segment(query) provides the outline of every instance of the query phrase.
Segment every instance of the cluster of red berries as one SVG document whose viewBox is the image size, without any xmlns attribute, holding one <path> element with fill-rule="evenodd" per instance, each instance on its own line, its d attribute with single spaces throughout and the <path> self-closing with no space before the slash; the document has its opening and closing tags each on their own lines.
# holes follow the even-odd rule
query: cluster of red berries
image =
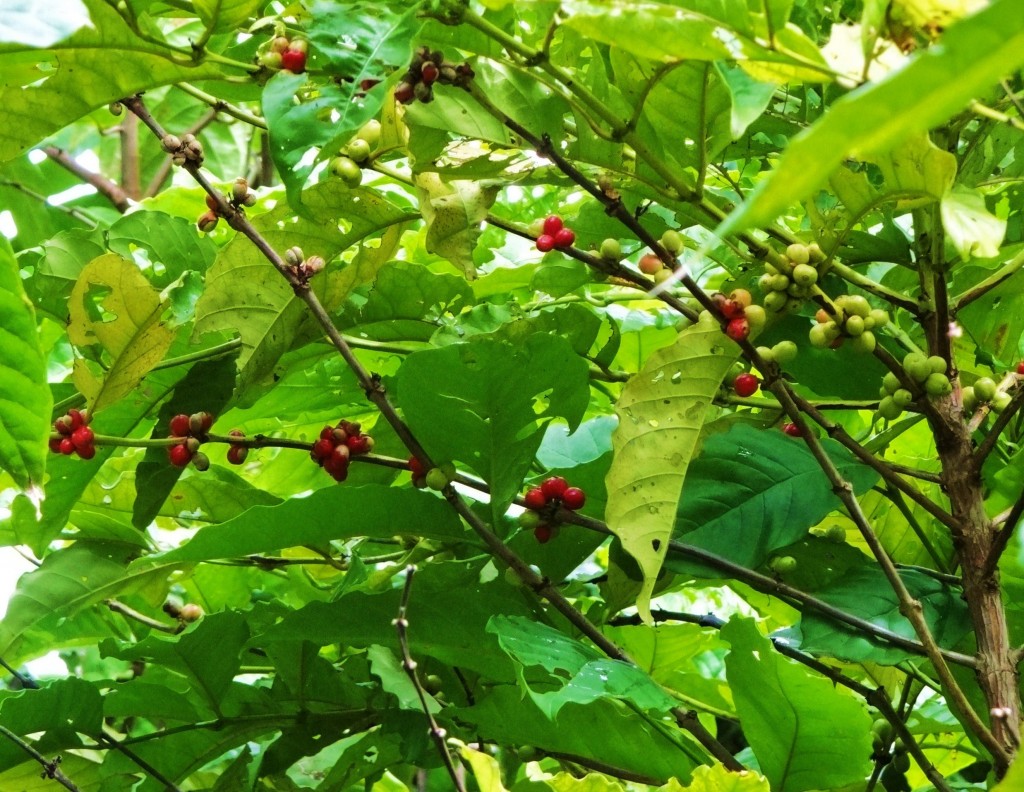
<svg viewBox="0 0 1024 792">
<path fill-rule="evenodd" d="M 310 457 L 338 482 L 344 481 L 347 477 L 351 457 L 368 453 L 372 450 L 374 443 L 372 437 L 361 433 L 361 424 L 342 420 L 334 427 L 326 426 L 322 429 L 319 439 L 314 443 L 310 452 Z"/>
<path fill-rule="evenodd" d="M 525 528 L 532 529 L 537 542 L 544 544 L 555 536 L 558 527 L 555 521 L 555 515 L 560 507 L 574 512 L 584 506 L 586 499 L 584 491 L 577 487 L 570 487 L 565 479 L 559 476 L 547 478 L 539 487 L 530 488 L 524 496 L 524 503 L 528 511 L 523 512 L 519 518 L 520 525 Z"/>
<path fill-rule="evenodd" d="M 790 422 L 786 422 L 781 427 L 783 432 L 790 437 L 802 437 L 803 434 L 800 428 L 794 423 Z"/>
<path fill-rule="evenodd" d="M 76 454 L 86 460 L 91 459 L 95 456 L 94 435 L 93 431 L 88 427 L 91 417 L 88 412 L 71 409 L 67 414 L 58 418 L 52 426 L 59 436 L 50 439 L 49 447 L 52 452 L 67 455 Z"/>
<path fill-rule="evenodd" d="M 167 451 L 171 464 L 177 467 L 185 467 L 191 462 L 198 470 L 203 471 L 208 469 L 210 464 L 208 457 L 198 450 L 214 421 L 214 417 L 210 413 L 203 411 L 191 415 L 177 414 L 171 419 L 169 425 L 171 438 L 180 438 L 181 442 L 170 446 Z"/>
<path fill-rule="evenodd" d="M 242 444 L 232 443 L 229 447 L 227 454 L 227 461 L 231 464 L 236 465 L 240 465 L 244 463 L 248 454 L 248 447 Z M 229 433 L 230 437 L 241 439 L 245 439 L 245 433 L 237 429 L 232 429 Z"/>
<path fill-rule="evenodd" d="M 433 101 L 433 85 L 436 83 L 465 86 L 475 75 L 468 63 L 455 64 L 445 61 L 443 53 L 439 50 L 432 51 L 427 47 L 421 47 L 414 54 L 408 69 L 395 89 L 394 95 L 396 100 L 402 104 L 409 104 L 415 100 L 425 103 Z"/>
<path fill-rule="evenodd" d="M 712 295 L 712 300 L 727 322 L 725 332 L 730 338 L 736 341 L 745 340 L 750 334 L 752 327 L 751 317 L 747 314 L 752 311 L 756 313 L 760 311 L 763 315 L 763 309 L 758 306 L 752 305 L 752 298 L 749 291 L 742 289 L 736 289 L 728 295 L 718 292 Z"/>
<path fill-rule="evenodd" d="M 545 253 L 555 248 L 562 249 L 570 247 L 575 243 L 575 233 L 569 228 L 565 227 L 562 218 L 556 215 L 551 215 L 543 220 L 541 232 L 536 239 L 536 248 L 540 251 Z"/>
<path fill-rule="evenodd" d="M 277 36 L 271 41 L 268 49 L 259 56 L 259 61 L 263 66 L 276 69 L 282 68 L 296 74 L 300 74 L 305 71 L 308 48 L 308 42 L 302 39 L 289 40 L 286 36 Z"/>
</svg>

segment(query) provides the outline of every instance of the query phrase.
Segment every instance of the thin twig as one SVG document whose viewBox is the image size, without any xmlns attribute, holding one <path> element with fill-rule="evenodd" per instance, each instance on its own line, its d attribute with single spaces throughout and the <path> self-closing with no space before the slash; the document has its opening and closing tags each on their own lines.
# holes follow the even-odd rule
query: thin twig
<svg viewBox="0 0 1024 792">
<path fill-rule="evenodd" d="M 55 780 L 67 789 L 76 792 L 81 792 L 80 788 L 63 774 L 59 767 L 62 758 L 58 755 L 53 761 L 48 759 L 40 753 L 32 746 L 6 727 L 0 725 L 0 733 L 13 742 L 43 767 L 42 777 Z"/>
<path fill-rule="evenodd" d="M 126 191 L 117 184 L 101 174 L 92 171 L 82 165 L 63 150 L 54 146 L 45 146 L 41 149 L 50 159 L 86 183 L 94 187 L 100 195 L 104 196 L 119 212 L 124 213 L 130 208 L 131 202 Z"/>
<path fill-rule="evenodd" d="M 452 780 L 454 786 L 458 792 L 466 792 L 462 773 L 456 765 L 447 745 L 446 739 L 447 733 L 436 721 L 430 709 L 426 693 L 416 673 L 417 662 L 411 656 L 408 640 L 409 623 L 407 613 L 413 578 L 416 568 L 413 564 L 406 568 L 406 578 L 399 606 L 397 618 L 393 620 L 402 656 L 403 668 L 414 686 L 422 708 L 430 727 L 430 735 Z"/>
<path fill-rule="evenodd" d="M 170 625 L 145 615 L 126 605 L 114 599 L 107 599 L 104 602 L 110 610 L 119 613 L 128 618 L 136 621 L 152 629 L 172 634 L 176 634 L 182 631 L 184 623 L 180 622 L 176 624 Z"/>
</svg>

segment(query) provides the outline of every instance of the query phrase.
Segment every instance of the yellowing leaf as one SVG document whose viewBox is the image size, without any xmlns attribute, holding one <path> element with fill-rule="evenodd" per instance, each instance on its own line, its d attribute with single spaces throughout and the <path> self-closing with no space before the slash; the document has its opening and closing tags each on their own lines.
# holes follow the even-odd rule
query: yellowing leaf
<svg viewBox="0 0 1024 792">
<path fill-rule="evenodd" d="M 688 466 L 696 451 L 698 439 L 714 397 L 726 374 L 738 356 L 738 347 L 723 335 L 716 322 L 709 317 L 681 332 L 675 342 L 651 355 L 642 370 L 626 384 L 615 408 L 620 422 L 612 437 L 614 457 L 606 479 L 608 494 L 606 519 L 610 529 L 619 537 L 625 549 L 638 561 L 645 582 L 637 604 L 642 614 L 648 614 L 648 601 L 666 552 Z"/>
<path fill-rule="evenodd" d="M 428 252 L 442 256 L 462 270 L 468 279 L 476 279 L 476 271 L 472 255 L 482 231 L 481 226 L 497 194 L 498 186 L 464 180 L 444 181 L 437 173 L 427 172 L 416 176 L 416 183 L 420 196 L 420 208 L 427 227 L 425 246 Z"/>
<path fill-rule="evenodd" d="M 495 758 L 481 752 L 473 750 L 466 746 L 461 746 L 461 757 L 470 765 L 476 780 L 480 792 L 508 792 L 501 781 L 500 766 Z"/>
<path fill-rule="evenodd" d="M 68 331 L 71 342 L 78 347 L 99 346 L 106 354 L 102 357 L 104 372 L 98 376 L 80 359 L 76 359 L 73 374 L 75 385 L 86 397 L 94 410 L 115 402 L 132 391 L 155 364 L 163 358 L 173 339 L 173 333 L 161 319 L 165 308 L 157 292 L 133 263 L 115 254 L 109 253 L 98 257 L 86 265 L 74 287 L 68 302 L 70 321 Z"/>
</svg>

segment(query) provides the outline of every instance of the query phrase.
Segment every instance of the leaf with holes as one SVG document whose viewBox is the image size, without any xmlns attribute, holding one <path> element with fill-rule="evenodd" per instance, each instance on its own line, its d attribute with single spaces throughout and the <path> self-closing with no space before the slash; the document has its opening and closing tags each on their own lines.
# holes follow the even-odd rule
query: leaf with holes
<svg viewBox="0 0 1024 792">
<path fill-rule="evenodd" d="M 621 539 L 624 548 L 638 561 L 645 581 L 637 606 L 646 614 L 649 597 L 666 553 L 683 484 L 711 403 L 740 350 L 735 343 L 727 339 L 710 316 L 681 332 L 674 343 L 652 354 L 640 372 L 627 383 L 615 407 L 620 422 L 613 436 L 614 457 L 606 481 L 608 496 L 606 518 L 610 529 Z"/>
</svg>

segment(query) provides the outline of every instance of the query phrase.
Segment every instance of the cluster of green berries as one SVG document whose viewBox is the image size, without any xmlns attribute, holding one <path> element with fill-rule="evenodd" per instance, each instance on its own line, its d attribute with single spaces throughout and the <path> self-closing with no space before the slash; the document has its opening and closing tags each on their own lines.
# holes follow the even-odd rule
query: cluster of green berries
<svg viewBox="0 0 1024 792">
<path fill-rule="evenodd" d="M 347 477 L 351 457 L 369 453 L 375 444 L 371 436 L 363 434 L 359 423 L 342 420 L 335 427 L 327 426 L 323 427 L 318 440 L 314 443 L 310 452 L 311 458 L 338 482 L 344 481 Z"/>
<path fill-rule="evenodd" d="M 412 474 L 412 484 L 419 489 L 428 488 L 440 492 L 454 480 L 457 472 L 453 464 L 445 463 L 427 470 L 416 456 L 410 456 L 407 463 L 408 467 Z"/>
<path fill-rule="evenodd" d="M 659 256 L 653 253 L 648 253 L 640 257 L 637 266 L 641 273 L 651 277 L 657 285 L 670 279 L 674 271 Z M 670 229 L 665 231 L 660 239 L 661 246 L 674 257 L 684 249 L 684 239 L 678 231 Z M 605 240 L 601 252 L 603 258 L 612 258 L 605 255 L 604 245 L 612 242 L 618 245 L 617 240 Z"/>
<path fill-rule="evenodd" d="M 537 250 L 545 253 L 553 249 L 562 249 L 571 247 L 575 242 L 575 233 L 569 228 L 565 226 L 561 217 L 557 215 L 551 215 L 540 221 L 540 228 L 531 227 L 531 231 L 535 232 Z"/>
<path fill-rule="evenodd" d="M 774 556 L 769 563 L 769 567 L 776 575 L 783 575 L 791 573 L 797 568 L 798 564 L 797 560 L 791 556 Z"/>
<path fill-rule="evenodd" d="M 468 84 L 474 75 L 472 68 L 466 63 L 455 64 L 445 61 L 443 53 L 439 50 L 432 51 L 427 47 L 421 47 L 414 54 L 408 69 L 396 87 L 394 94 L 396 101 L 402 104 L 409 104 L 414 101 L 428 103 L 433 100 L 433 87 L 435 83 L 463 86 Z"/>
<path fill-rule="evenodd" d="M 577 487 L 571 487 L 563 477 L 556 476 L 547 478 L 540 486 L 529 489 L 524 496 L 524 504 L 527 510 L 520 514 L 518 520 L 521 527 L 532 531 L 536 540 L 541 544 L 548 543 L 557 533 L 558 527 L 556 519 L 558 508 L 564 508 L 570 511 L 576 511 L 584 506 L 586 499 L 584 491 Z"/>
<path fill-rule="evenodd" d="M 374 118 L 361 128 L 353 139 L 343 147 L 338 156 L 331 159 L 328 167 L 330 174 L 339 178 L 350 188 L 358 187 L 362 180 L 362 165 L 368 161 L 380 142 L 381 134 L 381 123 Z"/>
<path fill-rule="evenodd" d="M 816 242 L 809 245 L 794 243 L 787 247 L 784 264 L 780 267 L 769 263 L 765 263 L 765 274 L 759 279 L 758 283 L 765 296 L 763 302 L 765 310 L 774 313 L 787 312 L 794 313 L 799 309 L 805 299 L 812 296 L 817 283 L 823 272 L 821 268 L 825 261 L 825 257 Z"/>
<path fill-rule="evenodd" d="M 82 459 L 92 459 L 95 455 L 94 434 L 88 425 L 91 420 L 91 415 L 86 411 L 71 409 L 64 415 L 55 420 L 53 427 L 57 435 L 49 439 L 49 448 L 52 452 L 67 455 L 77 454 Z"/>
<path fill-rule="evenodd" d="M 859 295 L 848 294 L 837 297 L 834 302 L 835 312 L 831 313 L 821 308 L 816 315 L 816 324 L 811 327 L 809 337 L 811 345 L 820 348 L 838 348 L 848 337 L 851 348 L 858 352 L 870 353 L 875 350 L 877 342 L 873 331 L 880 329 L 888 324 L 890 320 L 888 312 L 882 309 L 872 309 L 866 298 Z"/>
<path fill-rule="evenodd" d="M 179 439 L 182 441 L 168 447 L 168 454 L 171 464 L 177 467 L 185 467 L 191 462 L 197 470 L 204 471 L 209 468 L 210 462 L 207 456 L 199 450 L 201 445 L 207 438 L 208 433 L 214 422 L 214 416 L 208 412 L 202 411 L 191 415 L 177 414 L 169 422 L 170 437 Z"/>
<path fill-rule="evenodd" d="M 237 209 L 242 206 L 253 206 L 257 199 L 256 195 L 250 191 L 247 179 L 240 177 L 231 184 L 228 200 L 232 207 Z M 208 194 L 205 199 L 208 210 L 197 219 L 197 226 L 202 233 L 211 233 L 216 227 L 221 215 L 219 203 L 213 196 Z"/>
<path fill-rule="evenodd" d="M 946 373 L 948 363 L 940 356 L 927 356 L 921 353 L 911 352 L 905 357 L 902 364 L 903 369 L 908 378 L 928 396 L 937 397 L 948 395 L 952 390 L 952 385 Z M 901 379 L 892 371 L 884 376 L 880 393 L 881 399 L 877 412 L 878 416 L 887 420 L 894 420 L 917 399 L 917 395 L 901 383 Z"/>
<path fill-rule="evenodd" d="M 284 69 L 296 74 L 304 73 L 306 66 L 308 51 L 308 42 L 303 39 L 291 39 L 282 35 L 272 39 L 258 57 L 259 64 L 270 69 Z"/>
<path fill-rule="evenodd" d="M 755 349 L 765 363 L 776 363 L 780 365 L 784 365 L 791 362 L 797 357 L 798 349 L 796 343 L 790 340 L 783 340 L 771 347 L 759 346 Z"/>
<path fill-rule="evenodd" d="M 972 386 L 965 387 L 962 392 L 963 407 L 965 412 L 973 413 L 980 404 L 987 404 L 993 412 L 1000 413 L 1008 407 L 1012 399 L 1009 393 L 1000 389 L 995 381 L 988 377 L 979 377 Z M 1017 368 L 1018 373 L 1024 373 L 1024 363 L 1020 363 Z"/>
</svg>

